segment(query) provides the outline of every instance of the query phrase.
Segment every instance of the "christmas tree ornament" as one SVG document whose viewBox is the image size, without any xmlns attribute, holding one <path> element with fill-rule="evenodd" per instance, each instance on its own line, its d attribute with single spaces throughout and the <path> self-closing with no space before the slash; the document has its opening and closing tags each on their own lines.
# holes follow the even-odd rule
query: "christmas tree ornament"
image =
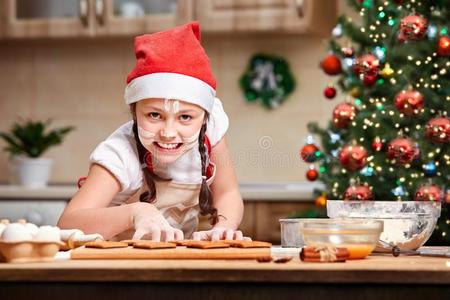
<svg viewBox="0 0 450 300">
<path fill-rule="evenodd" d="M 425 137 L 435 143 L 448 143 L 450 140 L 450 118 L 449 118 L 445 116 L 442 116 L 434 118 L 427 122 L 425 129 Z"/>
<path fill-rule="evenodd" d="M 318 197 L 317 197 L 315 201 L 315 205 L 320 207 L 324 207 L 326 206 L 327 198 L 325 193 L 323 193 Z"/>
<path fill-rule="evenodd" d="M 436 26 L 430 24 L 428 27 L 427 34 L 428 38 L 430 39 L 434 39 L 436 36 L 438 31 Z"/>
<path fill-rule="evenodd" d="M 333 54 L 329 54 L 331 55 L 327 55 L 321 62 L 320 65 L 322 69 L 326 74 L 331 75 L 331 76 L 340 74 L 342 72 L 342 68 L 340 58 Z"/>
<path fill-rule="evenodd" d="M 394 70 L 390 67 L 389 63 L 386 63 L 384 67 L 379 73 L 382 77 L 386 79 L 386 78 L 390 78 L 394 73 Z"/>
<path fill-rule="evenodd" d="M 444 201 L 445 203 L 450 204 L 450 190 L 447 190 L 446 194 L 445 192 Z"/>
<path fill-rule="evenodd" d="M 349 103 L 339 103 L 334 109 L 333 112 L 333 121 L 336 127 L 339 128 L 347 127 L 354 118 L 355 118 L 357 110 L 355 106 Z"/>
<path fill-rule="evenodd" d="M 418 201 L 435 201 L 440 202 L 443 198 L 443 192 L 441 188 L 438 185 L 434 184 L 427 184 L 422 186 L 416 191 L 415 196 L 415 200 Z"/>
<path fill-rule="evenodd" d="M 361 91 L 360 91 L 359 87 L 356 86 L 354 87 L 350 90 L 350 95 L 355 98 L 357 98 L 361 95 Z"/>
<path fill-rule="evenodd" d="M 376 137 L 373 141 L 371 145 L 373 150 L 377 152 L 381 151 L 383 147 L 383 143 L 381 139 L 378 137 Z"/>
<path fill-rule="evenodd" d="M 348 58 L 352 58 L 354 56 L 355 52 L 353 48 L 349 46 L 350 47 L 343 47 L 342 46 L 341 51 L 344 57 Z"/>
<path fill-rule="evenodd" d="M 310 181 L 315 181 L 318 177 L 318 172 L 315 168 L 314 166 L 309 166 L 311 167 L 307 170 L 306 174 L 306 178 Z"/>
<path fill-rule="evenodd" d="M 373 200 L 374 198 L 371 187 L 366 183 L 365 184 L 361 184 L 356 186 L 351 186 L 347 188 L 344 194 L 344 200 L 356 200 L 358 201 Z"/>
<path fill-rule="evenodd" d="M 417 40 L 422 39 L 425 35 L 427 31 L 427 20 L 421 16 L 415 15 L 410 15 L 405 17 L 401 20 L 400 25 L 399 40 Z"/>
<path fill-rule="evenodd" d="M 354 73 L 357 75 L 363 75 L 363 77 L 368 75 L 370 76 L 374 76 L 376 77 L 378 73 L 380 65 L 380 62 L 378 58 L 374 55 L 370 53 L 362 56 L 357 59 L 354 66 Z"/>
<path fill-rule="evenodd" d="M 439 56 L 449 56 L 450 54 L 450 37 L 446 36 L 441 36 L 438 43 L 438 48 L 437 52 Z"/>
<path fill-rule="evenodd" d="M 411 163 L 414 160 L 419 157 L 420 151 L 418 145 L 408 138 L 398 138 L 391 141 L 388 146 L 387 153 L 388 158 L 391 160 L 395 159 L 398 163 L 403 164 Z"/>
<path fill-rule="evenodd" d="M 385 57 L 385 53 L 386 49 L 384 47 L 376 46 L 373 50 L 374 53 L 377 58 L 382 62 L 384 62 Z"/>
<path fill-rule="evenodd" d="M 364 147 L 360 145 L 348 145 L 343 147 L 339 154 L 339 160 L 344 168 L 350 171 L 354 171 L 361 170 L 365 166 L 368 153 Z"/>
<path fill-rule="evenodd" d="M 329 99 L 333 99 L 336 95 L 336 90 L 333 86 L 329 86 L 324 89 L 324 96 Z"/>
<path fill-rule="evenodd" d="M 340 24 L 338 24 L 334 27 L 332 31 L 332 35 L 337 38 L 338 38 L 342 37 L 343 33 L 343 29 L 342 24 L 338 23 Z"/>
<path fill-rule="evenodd" d="M 246 70 L 240 79 L 240 85 L 245 97 L 248 102 L 260 101 L 265 108 L 272 109 L 277 107 L 283 102 L 295 88 L 295 80 L 290 70 L 289 64 L 283 58 L 279 57 L 261 54 L 257 54 L 252 57 L 248 65 Z"/>
<path fill-rule="evenodd" d="M 308 144 L 304 146 L 303 147 L 300 152 L 300 155 L 303 160 L 304 161 L 310 163 L 315 162 L 320 155 L 320 153 L 319 149 L 316 145 L 312 144 Z"/>
<path fill-rule="evenodd" d="M 406 191 L 404 187 L 400 185 L 390 191 L 395 195 L 395 196 L 400 197 L 404 196 L 406 193 Z"/>
<path fill-rule="evenodd" d="M 403 90 L 395 96 L 395 105 L 399 112 L 400 112 L 407 116 L 411 116 L 419 113 L 424 106 L 424 97 L 419 91 L 415 90 Z"/>
<path fill-rule="evenodd" d="M 363 76 L 363 84 L 368 87 L 369 87 L 375 84 L 377 80 L 377 76 L 375 75 L 368 74 Z"/>
<path fill-rule="evenodd" d="M 425 164 L 424 163 L 423 168 L 425 175 L 430 176 L 435 176 L 437 172 L 437 167 L 435 163 L 436 162 L 429 162 Z"/>
</svg>

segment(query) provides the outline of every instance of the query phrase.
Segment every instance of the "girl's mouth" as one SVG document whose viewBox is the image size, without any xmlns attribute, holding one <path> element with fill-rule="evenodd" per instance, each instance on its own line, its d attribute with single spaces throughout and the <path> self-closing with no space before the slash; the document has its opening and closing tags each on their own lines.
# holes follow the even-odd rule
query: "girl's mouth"
<svg viewBox="0 0 450 300">
<path fill-rule="evenodd" d="M 184 144 L 182 143 L 168 143 L 154 142 L 154 145 L 159 149 L 165 152 L 175 152 Z"/>
</svg>

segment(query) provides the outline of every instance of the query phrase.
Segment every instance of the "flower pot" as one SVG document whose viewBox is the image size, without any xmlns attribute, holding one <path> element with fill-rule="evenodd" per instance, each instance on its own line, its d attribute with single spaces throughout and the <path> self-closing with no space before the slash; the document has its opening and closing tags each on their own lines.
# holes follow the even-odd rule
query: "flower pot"
<svg viewBox="0 0 450 300">
<path fill-rule="evenodd" d="M 52 163 L 52 159 L 46 158 L 31 158 L 23 156 L 14 156 L 11 161 L 12 165 L 11 169 L 13 174 L 13 178 L 12 182 L 16 182 L 20 185 L 31 188 L 38 188 L 47 186 L 48 182 L 51 172 Z"/>
</svg>

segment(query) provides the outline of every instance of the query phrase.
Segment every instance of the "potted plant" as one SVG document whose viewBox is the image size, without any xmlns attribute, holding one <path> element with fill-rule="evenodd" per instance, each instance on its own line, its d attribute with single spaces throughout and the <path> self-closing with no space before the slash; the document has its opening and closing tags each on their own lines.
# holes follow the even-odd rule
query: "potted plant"
<svg viewBox="0 0 450 300">
<path fill-rule="evenodd" d="M 10 154 L 11 170 L 14 174 L 18 183 L 24 186 L 36 188 L 46 186 L 51 173 L 52 159 L 40 157 L 51 147 L 61 144 L 65 135 L 75 128 L 69 126 L 48 130 L 51 120 L 45 122 L 29 120 L 23 123 L 14 123 L 9 132 L 0 132 L 0 136 L 7 144 L 4 150 Z"/>
</svg>

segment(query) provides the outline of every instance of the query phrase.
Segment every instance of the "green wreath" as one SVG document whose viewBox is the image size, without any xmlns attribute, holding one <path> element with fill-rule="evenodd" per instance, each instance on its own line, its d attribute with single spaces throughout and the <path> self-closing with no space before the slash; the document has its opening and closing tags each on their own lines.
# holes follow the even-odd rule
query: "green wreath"
<svg viewBox="0 0 450 300">
<path fill-rule="evenodd" d="M 247 102 L 254 102 L 259 100 L 263 106 L 269 109 L 273 109 L 279 106 L 295 88 L 295 80 L 290 70 L 288 63 L 283 58 L 279 57 L 261 54 L 257 54 L 252 57 L 245 72 L 240 79 L 240 84 Z"/>
</svg>

